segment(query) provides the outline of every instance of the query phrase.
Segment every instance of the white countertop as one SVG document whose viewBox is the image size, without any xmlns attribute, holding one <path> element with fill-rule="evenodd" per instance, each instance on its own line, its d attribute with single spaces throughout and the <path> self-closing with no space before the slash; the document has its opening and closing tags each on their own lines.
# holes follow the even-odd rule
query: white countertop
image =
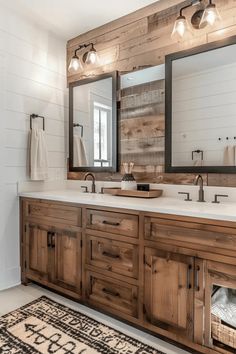
<svg viewBox="0 0 236 354">
<path fill-rule="evenodd" d="M 187 202 L 180 199 L 169 197 L 163 197 L 151 199 L 124 197 L 113 196 L 105 194 L 93 194 L 89 193 L 87 194 L 68 189 L 63 189 L 61 190 L 57 190 L 38 192 L 25 192 L 19 193 L 19 196 L 23 197 L 58 201 L 107 207 L 122 208 L 126 209 L 169 214 L 195 217 L 212 219 L 217 220 L 236 221 L 236 202 L 223 202 L 219 204 L 192 202 Z"/>
</svg>

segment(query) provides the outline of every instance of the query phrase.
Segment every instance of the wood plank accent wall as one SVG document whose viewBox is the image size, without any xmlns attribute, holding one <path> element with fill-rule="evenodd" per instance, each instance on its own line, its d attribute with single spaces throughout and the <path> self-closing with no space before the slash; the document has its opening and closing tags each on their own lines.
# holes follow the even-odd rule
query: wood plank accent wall
<svg viewBox="0 0 236 354">
<path fill-rule="evenodd" d="M 214 0 L 222 16 L 222 22 L 213 28 L 209 27 L 201 30 L 195 30 L 191 40 L 180 42 L 175 42 L 170 38 L 173 25 L 181 7 L 190 3 L 190 0 L 183 1 L 177 0 L 161 0 L 149 6 L 79 36 L 69 41 L 67 45 L 67 58 L 68 62 L 79 44 L 91 41 L 95 44 L 100 56 L 100 66 L 86 71 L 81 74 L 72 75 L 68 73 L 68 83 L 93 75 L 117 70 L 121 73 L 129 72 L 164 63 L 167 54 L 186 49 L 228 37 L 236 34 L 236 0 Z M 164 134 L 164 111 L 158 111 L 154 114 L 142 113 L 142 109 L 129 97 L 135 94 L 140 99 L 145 88 L 149 94 L 149 98 L 155 90 L 158 98 L 162 99 L 156 103 L 163 107 L 164 99 L 164 88 L 162 81 L 121 91 L 121 108 L 119 116 L 119 152 L 120 162 L 134 160 L 136 164 L 134 172 L 138 181 L 173 183 L 192 183 L 194 178 L 193 174 L 163 174 L 164 154 L 163 146 Z M 207 174 L 203 177 L 208 185 L 236 186 L 236 175 L 214 174 Z M 100 180 L 120 180 L 120 173 L 111 174 L 99 173 L 95 177 Z M 83 179 L 83 173 L 68 173 L 68 179 Z M 185 15 L 190 18 L 196 7 L 185 10 Z M 152 109 L 153 101 L 148 108 Z M 159 97 L 157 92 L 162 93 Z M 155 104 L 153 107 L 155 112 Z"/>
</svg>

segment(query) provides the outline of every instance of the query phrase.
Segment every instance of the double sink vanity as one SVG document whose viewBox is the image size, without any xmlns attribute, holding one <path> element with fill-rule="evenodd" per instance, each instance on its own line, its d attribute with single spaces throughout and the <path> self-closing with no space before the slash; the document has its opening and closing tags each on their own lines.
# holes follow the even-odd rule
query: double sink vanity
<svg viewBox="0 0 236 354">
<path fill-rule="evenodd" d="M 214 329 L 221 324 L 213 322 L 211 308 L 213 292 L 217 286 L 236 290 L 236 203 L 230 201 L 219 204 L 211 203 L 218 188 L 206 187 L 205 196 L 207 202 L 203 203 L 182 200 L 178 192 L 191 192 L 193 199 L 197 201 L 199 187 L 157 185 L 164 190 L 163 197 L 148 200 L 136 198 L 119 197 L 96 193 L 83 193 L 81 187 L 84 183 L 80 181 L 77 187 L 49 191 L 20 193 L 21 221 L 21 255 L 22 281 L 25 285 L 30 281 L 34 281 L 101 311 L 191 348 L 189 352 L 216 353 L 233 353 L 235 343 L 227 342 L 223 344 L 220 332 Z M 90 182 L 86 182 L 91 191 Z"/>
</svg>

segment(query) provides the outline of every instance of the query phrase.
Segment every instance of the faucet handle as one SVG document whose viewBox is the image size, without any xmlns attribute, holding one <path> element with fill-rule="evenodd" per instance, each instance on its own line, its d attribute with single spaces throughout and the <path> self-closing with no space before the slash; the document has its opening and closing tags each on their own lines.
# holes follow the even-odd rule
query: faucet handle
<svg viewBox="0 0 236 354">
<path fill-rule="evenodd" d="M 86 186 L 81 186 L 81 189 L 84 189 L 83 193 L 88 193 L 88 187 Z"/>
<path fill-rule="evenodd" d="M 219 204 L 220 202 L 219 200 L 218 202 L 218 197 L 228 197 L 228 195 L 219 194 L 215 194 L 214 199 L 212 202 L 212 203 L 216 203 Z"/>
<path fill-rule="evenodd" d="M 98 194 L 104 194 L 104 189 L 107 187 L 101 187 L 100 193 Z"/>
<path fill-rule="evenodd" d="M 183 200 L 188 201 L 192 201 L 192 199 L 190 199 L 190 193 L 186 192 L 178 192 L 178 194 L 185 195 L 186 195 L 186 198 Z"/>
</svg>

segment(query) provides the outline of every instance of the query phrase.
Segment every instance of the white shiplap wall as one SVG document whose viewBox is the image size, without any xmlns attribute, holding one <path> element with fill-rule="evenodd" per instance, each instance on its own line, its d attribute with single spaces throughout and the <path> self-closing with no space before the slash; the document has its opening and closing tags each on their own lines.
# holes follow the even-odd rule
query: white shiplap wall
<svg viewBox="0 0 236 354">
<path fill-rule="evenodd" d="M 0 290 L 17 284 L 20 280 L 19 255 L 19 215 L 17 193 L 17 182 L 27 180 L 27 152 L 29 125 L 29 114 L 36 113 L 45 116 L 48 147 L 49 153 L 49 180 L 64 179 L 66 175 L 66 152 L 65 130 L 67 118 L 68 102 L 66 84 L 66 43 L 39 26 L 15 13 L 1 6 L 0 17 L 0 140 L 0 220 L 1 224 L 0 231 Z"/>
<path fill-rule="evenodd" d="M 184 166 L 192 164 L 191 151 L 199 149 L 204 151 L 204 164 L 210 166 L 223 166 L 223 153 L 225 145 L 236 145 L 236 115 L 236 62 L 225 65 L 213 66 L 211 69 L 199 71 L 189 75 L 183 75 L 175 79 L 173 83 L 173 137 L 172 141 L 174 149 L 173 155 L 174 166 Z M 232 61 L 236 60 L 232 57 Z M 229 136 L 229 140 L 225 139 Z M 217 140 L 221 137 L 221 141 Z"/>
</svg>

